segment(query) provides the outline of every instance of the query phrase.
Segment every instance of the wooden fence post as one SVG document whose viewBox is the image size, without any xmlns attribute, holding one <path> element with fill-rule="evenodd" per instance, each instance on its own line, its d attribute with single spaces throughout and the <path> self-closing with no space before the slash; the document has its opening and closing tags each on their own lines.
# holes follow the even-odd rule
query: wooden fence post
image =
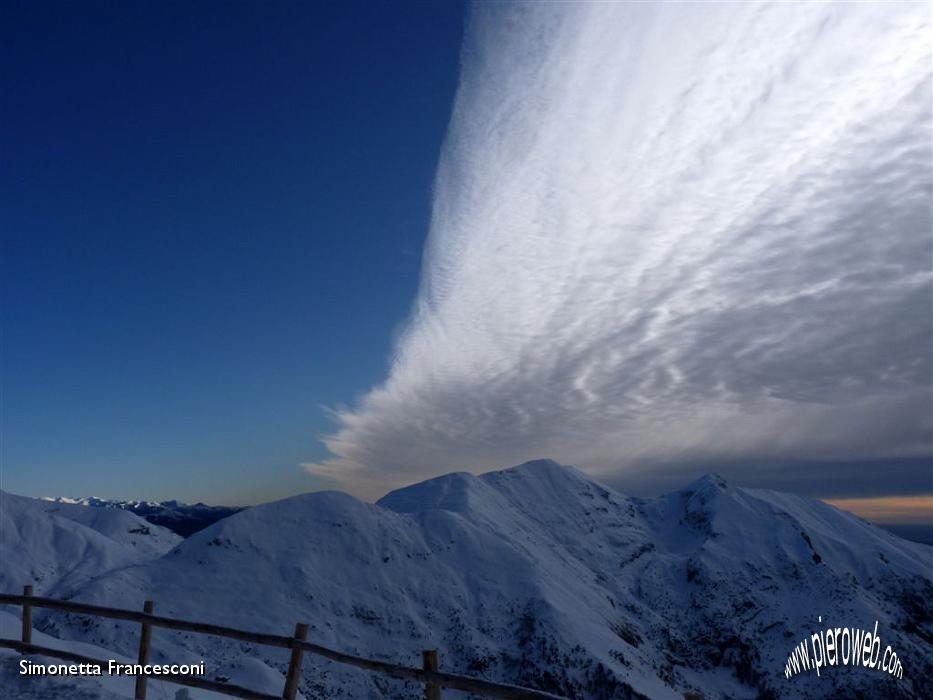
<svg viewBox="0 0 933 700">
<path fill-rule="evenodd" d="M 32 606 L 28 604 L 24 603 L 22 607 L 22 642 L 26 644 L 31 644 L 32 620 Z M 23 595 L 30 598 L 33 594 L 33 585 L 24 585 Z"/>
<path fill-rule="evenodd" d="M 138 664 L 145 665 L 149 663 L 151 642 L 151 625 L 145 622 L 141 624 L 141 634 L 138 658 Z M 135 700 L 145 700 L 147 689 L 147 676 L 140 674 L 135 678 L 135 692 L 134 696 Z M 148 615 L 152 615 L 154 611 L 154 602 L 147 599 L 144 603 L 143 612 Z"/>
<path fill-rule="evenodd" d="M 437 650 L 424 650 L 422 655 L 423 657 L 423 670 L 428 671 L 437 672 L 439 668 L 438 654 Z M 442 687 L 434 683 L 425 683 L 425 700 L 441 700 L 441 693 Z"/>
<path fill-rule="evenodd" d="M 300 647 L 296 646 L 291 649 L 290 661 L 286 677 L 286 682 L 282 697 L 286 700 L 293 700 L 296 698 L 300 677 L 303 651 Z M 293 638 L 299 641 L 306 641 L 308 629 L 308 625 L 303 623 L 296 623 Z"/>
</svg>

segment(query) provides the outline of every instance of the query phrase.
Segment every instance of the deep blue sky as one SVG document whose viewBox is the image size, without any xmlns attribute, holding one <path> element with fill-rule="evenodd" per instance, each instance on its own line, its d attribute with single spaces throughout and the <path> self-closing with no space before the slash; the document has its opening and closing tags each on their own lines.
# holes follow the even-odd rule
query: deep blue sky
<svg viewBox="0 0 933 700">
<path fill-rule="evenodd" d="M 316 436 L 332 427 L 323 407 L 347 403 L 384 377 L 393 334 L 405 319 L 417 288 L 421 249 L 427 231 L 432 180 L 456 88 L 465 9 L 459 2 L 389 3 L 6 3 L 2 11 L 2 156 L 2 488 L 26 495 L 98 495 L 106 497 L 253 502 L 324 486 L 297 466 L 324 454 Z"/>
</svg>

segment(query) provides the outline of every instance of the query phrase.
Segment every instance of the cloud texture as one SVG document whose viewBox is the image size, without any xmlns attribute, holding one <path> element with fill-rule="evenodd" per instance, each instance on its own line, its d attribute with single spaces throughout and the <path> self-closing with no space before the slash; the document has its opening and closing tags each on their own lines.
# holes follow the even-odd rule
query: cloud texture
<svg viewBox="0 0 933 700">
<path fill-rule="evenodd" d="M 379 496 L 388 487 L 456 469 L 479 470 L 545 455 L 606 475 L 667 461 L 761 458 L 853 459 L 927 456 L 932 452 L 931 350 L 933 346 L 931 202 L 930 11 L 924 4 L 765 4 L 483 3 L 471 11 L 459 91 L 437 175 L 431 227 L 419 297 L 395 351 L 388 379 L 338 415 L 337 431 L 324 439 L 334 458 L 307 467 L 362 495 Z"/>
</svg>

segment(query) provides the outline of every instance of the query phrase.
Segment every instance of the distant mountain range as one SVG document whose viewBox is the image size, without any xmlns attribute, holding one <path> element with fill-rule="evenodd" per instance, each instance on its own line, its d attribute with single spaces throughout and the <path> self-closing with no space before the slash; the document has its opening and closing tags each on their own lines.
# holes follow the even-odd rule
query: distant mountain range
<svg viewBox="0 0 933 700">
<path fill-rule="evenodd" d="M 143 518 L 149 522 L 166 528 L 183 537 L 187 537 L 226 517 L 240 511 L 242 507 L 220 506 L 210 506 L 203 503 L 188 504 L 173 500 L 159 502 L 110 500 L 94 497 L 76 498 L 56 497 L 41 499 L 53 503 L 88 506 L 100 508 L 113 508 L 123 510 Z"/>
<path fill-rule="evenodd" d="M 3 563 L 33 556 L 27 565 L 0 572 L 0 584 L 9 591 L 33 579 L 38 591 L 103 605 L 136 609 L 149 597 L 162 614 L 281 634 L 289 633 L 297 620 L 310 623 L 312 641 L 352 653 L 415 665 L 423 648 L 438 648 L 443 669 L 540 688 L 573 698 L 681 698 L 692 692 L 709 698 L 926 698 L 933 683 L 933 549 L 892 535 L 823 502 L 777 492 L 737 488 L 712 475 L 656 499 L 631 498 L 598 483 L 580 471 L 544 460 L 478 476 L 458 472 L 395 491 L 371 505 L 339 492 L 312 493 L 242 510 L 181 541 L 161 528 L 138 533 L 140 519 L 120 523 L 111 536 L 92 536 L 93 524 L 68 519 L 68 513 L 49 511 L 50 503 L 1 494 Z M 857 626 L 872 629 L 877 620 L 879 637 L 896 651 L 904 666 L 903 680 L 863 667 L 832 668 L 785 678 L 786 658 L 800 641 L 827 627 Z M 158 630 L 152 638 L 158 659 L 207 659 L 209 669 L 234 681 L 248 676 L 257 690 L 277 694 L 287 659 L 279 652 L 209 637 Z M 350 669 L 308 656 L 300 685 L 305 698 L 419 698 L 423 691 L 415 686 Z M 36 628 L 46 634 L 132 656 L 138 643 L 137 625 L 36 611 Z M 74 547 L 62 538 L 69 527 L 99 563 L 72 571 Z M 158 543 L 136 559 L 124 540 L 147 537 Z M 127 510 L 88 509 L 132 516 Z M 71 697 L 48 689 L 44 697 Z"/>
</svg>

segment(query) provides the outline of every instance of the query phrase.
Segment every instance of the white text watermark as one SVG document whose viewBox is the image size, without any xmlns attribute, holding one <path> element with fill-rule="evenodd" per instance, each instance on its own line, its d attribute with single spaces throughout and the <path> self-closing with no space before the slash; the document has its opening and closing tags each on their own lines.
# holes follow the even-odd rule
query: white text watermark
<svg viewBox="0 0 933 700">
<path fill-rule="evenodd" d="M 815 670 L 818 677 L 822 668 L 841 666 L 860 666 L 885 672 L 899 679 L 903 679 L 903 667 L 899 658 L 890 646 L 885 646 L 882 653 L 882 643 L 877 632 L 879 622 L 875 621 L 873 632 L 855 627 L 831 627 L 816 632 L 795 646 L 788 658 L 785 668 L 785 677 L 789 678 L 803 671 Z M 822 622 L 821 615 L 818 622 Z"/>
</svg>

